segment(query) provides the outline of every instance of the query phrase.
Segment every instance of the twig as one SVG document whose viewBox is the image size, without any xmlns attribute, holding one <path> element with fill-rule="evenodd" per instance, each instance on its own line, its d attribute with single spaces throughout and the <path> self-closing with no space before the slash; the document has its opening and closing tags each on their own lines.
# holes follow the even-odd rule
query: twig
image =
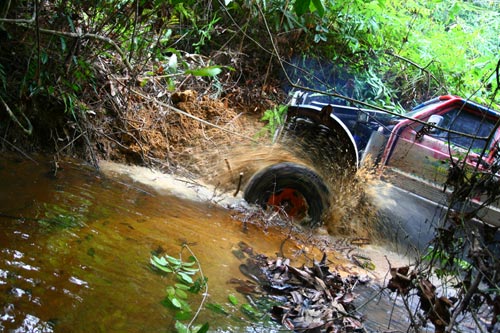
<svg viewBox="0 0 500 333">
<path fill-rule="evenodd" d="M 0 138 L 1 139 L 6 143 L 9 145 L 24 156 L 25 157 L 33 162 L 38 165 L 39 163 L 24 152 L 20 149 L 14 145 L 4 138 Z"/>
<path fill-rule="evenodd" d="M 239 177 L 239 179 L 237 187 L 235 193 L 233 195 L 235 198 L 236 196 L 239 192 L 241 187 L 243 175 L 243 172 L 240 172 Z"/>
<path fill-rule="evenodd" d="M 72 144 L 77 140 L 83 135 L 87 132 L 86 131 L 81 133 L 67 144 L 56 152 L 56 154 L 58 154 Z"/>
<path fill-rule="evenodd" d="M 482 279 L 482 272 L 478 272 L 478 273 L 475 278 L 475 279 L 469 288 L 467 292 L 459 306 L 454 310 L 453 315 L 445 331 L 447 333 L 452 331 L 454 324 L 459 314 L 463 312 L 476 292 Z"/>
<path fill-rule="evenodd" d="M 390 55 L 401 60 L 406 62 L 411 65 L 417 68 L 422 71 L 427 73 L 438 85 L 442 86 L 441 82 L 430 72 L 427 69 L 433 61 L 430 62 L 424 67 L 421 66 L 411 60 L 397 54 L 391 51 L 386 51 L 386 54 Z"/>
<path fill-rule="evenodd" d="M 196 312 L 191 320 L 187 326 L 188 330 L 190 328 L 198 316 L 208 296 L 208 283 L 205 279 L 200 262 L 194 253 L 190 248 L 188 244 L 184 243 L 182 247 L 187 249 L 198 264 L 199 272 L 201 277 L 204 282 L 205 288 L 205 292 L 198 308 Z"/>
<path fill-rule="evenodd" d="M 74 38 L 89 39 L 96 39 L 105 42 L 113 47 L 120 56 L 123 62 L 129 71 L 132 73 L 133 69 L 126 56 L 124 52 L 118 45 L 115 41 L 110 38 L 96 34 L 90 33 L 86 33 L 82 34 L 80 33 L 66 32 L 47 29 L 39 28 L 38 26 L 37 32 L 41 32 L 47 34 L 70 37 Z M 19 19 L 0 19 L 0 22 L 6 22 L 18 24 L 22 26 L 27 26 L 31 28 L 31 26 L 35 21 L 36 13 L 34 13 L 33 18 L 29 20 Z"/>
<path fill-rule="evenodd" d="M 18 119 L 1 96 L 0 95 L 0 99 L 10 117 L 26 134 L 31 135 L 32 133 L 33 127 L 30 121 L 25 115 L 21 110 L 21 113 L 22 117 L 24 118 L 27 123 L 28 127 L 28 129 L 25 128 Z"/>
</svg>

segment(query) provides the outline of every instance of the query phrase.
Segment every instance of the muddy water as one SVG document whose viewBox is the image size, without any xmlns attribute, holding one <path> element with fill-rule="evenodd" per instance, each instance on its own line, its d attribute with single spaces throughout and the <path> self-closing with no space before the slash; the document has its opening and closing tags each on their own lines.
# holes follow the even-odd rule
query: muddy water
<svg viewBox="0 0 500 333">
<path fill-rule="evenodd" d="M 230 293 L 235 294 L 234 287 L 226 282 L 232 277 L 243 278 L 238 269 L 240 262 L 231 252 L 243 241 L 270 255 L 275 255 L 283 237 L 277 234 L 265 233 L 250 226 L 244 231 L 241 224 L 231 218 L 227 211 L 210 204 L 186 200 L 170 195 L 161 195 L 128 179 L 108 177 L 91 169 L 69 161 L 59 163 L 60 168 L 55 176 L 48 161 L 36 158 L 36 162 L 5 157 L 0 161 L 0 331 L 29 332 L 170 332 L 173 326 L 172 314 L 159 303 L 165 297 L 165 288 L 169 280 L 149 270 L 150 252 L 160 248 L 177 257 L 183 243 L 187 243 L 202 264 L 203 272 L 209 279 L 209 301 L 224 303 Z M 201 314 L 201 321 L 220 322 L 206 311 Z M 232 331 L 245 331 L 245 328 L 236 328 L 225 320 L 224 325 L 230 327 Z"/>
<path fill-rule="evenodd" d="M 44 158 L 22 159 L 17 156 L 4 156 L 0 160 L 0 331 L 13 332 L 173 332 L 173 314 L 159 303 L 165 296 L 165 288 L 172 281 L 151 271 L 148 264 L 151 252 L 160 249 L 177 257 L 183 244 L 188 244 L 199 260 L 209 283 L 208 302 L 218 303 L 230 307 L 226 296 L 233 294 L 245 301 L 228 282 L 231 278 L 245 278 L 239 271 L 240 260 L 232 254 L 240 242 L 245 242 L 261 253 L 273 256 L 280 250 L 298 263 L 305 258 L 296 255 L 299 245 L 287 241 L 282 247 L 283 231 L 269 229 L 265 232 L 252 224 L 246 225 L 233 217 L 236 211 L 223 209 L 219 206 L 239 206 L 238 199 L 215 196 L 213 191 L 194 182 L 136 168 L 104 163 L 100 172 L 74 161 L 59 161 L 57 171 L 52 162 Z M 198 322 L 210 322 L 215 332 L 274 332 L 280 329 L 273 324 L 257 325 L 244 321 L 233 320 L 203 309 Z M 370 326 L 376 331 L 391 319 L 389 327 L 404 329 L 407 325 L 396 305 L 397 321 L 389 318 L 389 313 L 393 313 L 392 304 L 382 297 L 365 309 Z M 365 290 L 365 298 L 370 298 L 376 289 Z M 194 309 L 201 299 L 193 298 Z M 305 251 L 309 258 L 315 254 Z"/>
</svg>

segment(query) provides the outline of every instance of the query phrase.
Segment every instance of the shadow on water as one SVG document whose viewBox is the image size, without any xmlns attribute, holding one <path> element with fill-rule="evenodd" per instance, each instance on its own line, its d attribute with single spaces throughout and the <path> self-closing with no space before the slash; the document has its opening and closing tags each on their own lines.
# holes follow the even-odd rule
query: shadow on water
<svg viewBox="0 0 500 333">
<path fill-rule="evenodd" d="M 209 282 L 208 302 L 230 305 L 227 300 L 229 294 L 236 294 L 242 303 L 246 300 L 227 282 L 232 278 L 246 279 L 239 270 L 241 261 L 232 254 L 242 240 L 263 254 L 274 256 L 282 249 L 288 257 L 293 258 L 299 246 L 288 241 L 283 248 L 283 233 L 271 229 L 266 232 L 250 224 L 244 229 L 242 223 L 232 218 L 232 212 L 221 208 L 207 200 L 188 200 L 185 191 L 176 191 L 175 178 L 162 179 L 154 174 L 143 183 L 135 181 L 136 169 L 128 169 L 128 176 L 121 176 L 114 172 L 102 173 L 74 161 L 61 161 L 56 174 L 47 159 L 25 160 L 5 154 L 0 162 L 0 331 L 15 332 L 173 332 L 174 320 L 170 311 L 161 305 L 169 279 L 153 272 L 148 265 L 151 252 L 161 248 L 167 253 L 177 256 L 185 242 L 196 255 Z M 387 326 L 406 331 L 407 323 L 402 319 L 401 310 L 393 318 L 394 306 L 383 296 L 360 310 L 367 315 L 367 331 L 382 332 L 387 318 L 392 317 Z M 199 323 L 209 322 L 216 332 L 275 332 L 284 330 L 273 323 L 264 327 L 254 326 L 247 321 L 233 320 L 205 310 L 201 311 Z M 156 191 L 144 183 L 168 182 L 172 191 Z M 378 292 L 374 289 L 367 289 L 360 300 L 369 299 Z"/>
</svg>

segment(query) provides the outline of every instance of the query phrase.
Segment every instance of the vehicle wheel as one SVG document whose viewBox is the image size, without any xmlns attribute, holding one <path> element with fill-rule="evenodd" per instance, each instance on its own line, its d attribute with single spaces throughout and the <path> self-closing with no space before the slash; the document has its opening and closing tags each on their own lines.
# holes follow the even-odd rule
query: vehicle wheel
<svg viewBox="0 0 500 333">
<path fill-rule="evenodd" d="M 324 182 L 318 174 L 305 166 L 293 163 L 286 162 L 273 165 L 266 168 L 257 173 L 251 178 L 246 187 L 244 193 L 244 197 L 247 202 L 260 205 L 264 208 L 273 207 L 283 212 L 295 222 L 314 227 L 320 224 L 323 214 L 328 211 L 329 203 L 329 191 Z"/>
</svg>

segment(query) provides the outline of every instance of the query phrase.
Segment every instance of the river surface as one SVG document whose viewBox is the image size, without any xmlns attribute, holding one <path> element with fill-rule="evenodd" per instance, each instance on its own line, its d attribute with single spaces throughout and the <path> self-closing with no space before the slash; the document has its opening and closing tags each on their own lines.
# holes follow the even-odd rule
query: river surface
<svg viewBox="0 0 500 333">
<path fill-rule="evenodd" d="M 73 160 L 59 161 L 57 170 L 52 161 L 40 157 L 22 158 L 17 155 L 3 155 L 0 164 L 0 331 L 11 332 L 173 332 L 174 322 L 172 312 L 161 304 L 166 294 L 166 288 L 172 281 L 152 270 L 149 264 L 151 252 L 161 250 L 177 258 L 184 243 L 196 255 L 208 280 L 208 302 L 220 304 L 229 309 L 228 295 L 235 295 L 242 304 L 245 300 L 228 281 L 233 278 L 246 279 L 239 270 L 240 260 L 234 254 L 242 241 L 260 253 L 273 257 L 280 251 L 294 260 L 301 261 L 300 250 L 311 258 L 313 254 L 294 242 L 282 242 L 285 237 L 283 231 L 272 229 L 265 230 L 253 224 L 243 224 L 236 210 L 220 207 L 238 204 L 238 199 L 216 197 L 213 191 L 185 180 L 152 172 L 141 175 L 140 169 L 104 163 L 100 171 Z M 202 309 L 197 323 L 210 322 L 212 332 L 276 332 L 281 328 L 269 322 L 261 325 L 249 322 L 234 310 L 231 318 Z M 406 324 L 400 313 L 389 318 L 394 311 L 390 302 L 381 297 L 368 308 L 367 318 L 376 332 L 384 326 L 404 328 Z M 190 299 L 194 308 L 201 300 L 201 295 Z M 367 299 L 376 292 L 376 287 L 364 292 Z"/>
</svg>

